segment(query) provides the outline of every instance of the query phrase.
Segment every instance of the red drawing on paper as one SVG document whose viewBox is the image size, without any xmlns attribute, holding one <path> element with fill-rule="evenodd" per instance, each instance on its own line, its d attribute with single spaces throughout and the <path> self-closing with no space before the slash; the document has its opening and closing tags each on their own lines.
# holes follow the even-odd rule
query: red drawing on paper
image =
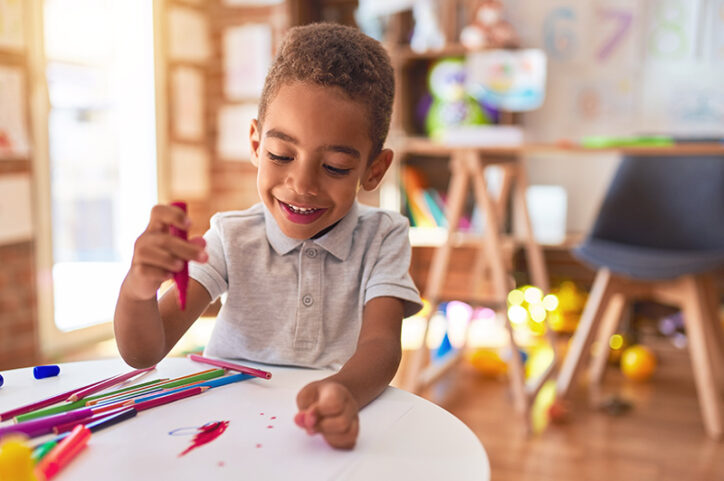
<svg viewBox="0 0 724 481">
<path fill-rule="evenodd" d="M 227 428 L 229 424 L 229 421 L 216 421 L 205 425 L 198 428 L 198 432 L 194 436 L 190 446 L 178 455 L 180 457 L 185 455 L 194 449 L 209 443 L 213 441 L 221 435 Z"/>
</svg>

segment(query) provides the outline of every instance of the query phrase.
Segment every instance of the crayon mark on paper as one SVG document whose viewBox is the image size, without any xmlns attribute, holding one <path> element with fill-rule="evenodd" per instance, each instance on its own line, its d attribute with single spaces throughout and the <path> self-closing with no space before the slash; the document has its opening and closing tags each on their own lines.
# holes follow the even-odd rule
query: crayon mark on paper
<svg viewBox="0 0 724 481">
<path fill-rule="evenodd" d="M 215 421 L 206 424 L 200 427 L 195 428 L 195 433 L 190 446 L 181 453 L 180 452 L 179 457 L 183 456 L 195 449 L 211 442 L 218 438 L 227 428 L 229 424 L 229 421 Z M 171 435 L 184 435 L 191 434 L 189 431 L 190 428 L 180 428 L 168 433 Z"/>
</svg>

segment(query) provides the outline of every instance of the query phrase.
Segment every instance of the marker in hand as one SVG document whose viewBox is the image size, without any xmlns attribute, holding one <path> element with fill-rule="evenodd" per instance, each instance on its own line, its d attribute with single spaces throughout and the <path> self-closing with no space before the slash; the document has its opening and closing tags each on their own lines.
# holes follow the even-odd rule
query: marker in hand
<svg viewBox="0 0 724 481">
<path fill-rule="evenodd" d="M 181 271 L 174 273 L 173 278 L 179 293 L 179 301 L 180 307 L 183 311 L 185 309 L 188 283 L 189 283 L 188 262 L 184 261 L 183 267 Z M 173 226 L 170 226 L 170 233 L 184 240 L 187 240 L 187 231 L 179 229 Z M 185 202 L 180 201 L 174 202 L 170 204 L 181 209 L 186 213 L 187 211 L 187 206 Z"/>
</svg>

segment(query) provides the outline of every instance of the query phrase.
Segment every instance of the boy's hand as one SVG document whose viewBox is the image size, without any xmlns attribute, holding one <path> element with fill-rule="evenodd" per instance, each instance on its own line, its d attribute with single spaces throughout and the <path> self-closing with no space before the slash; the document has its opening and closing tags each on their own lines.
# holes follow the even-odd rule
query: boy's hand
<svg viewBox="0 0 724 481">
<path fill-rule="evenodd" d="M 146 229 L 138 238 L 135 243 L 131 268 L 124 283 L 128 294 L 136 300 L 147 300 L 155 297 L 158 289 L 164 281 L 171 278 L 175 272 L 182 271 L 185 261 L 207 262 L 208 258 L 205 248 L 205 240 L 200 237 L 191 238 L 187 241 L 171 234 L 169 229 L 171 225 L 183 230 L 188 230 L 191 221 L 180 208 L 167 205 L 157 205 L 152 208 L 149 224 Z"/>
<path fill-rule="evenodd" d="M 358 403 L 346 387 L 337 382 L 323 380 L 311 383 L 301 389 L 297 396 L 297 403 L 299 410 L 294 420 L 297 425 L 306 430 L 308 434 L 321 433 L 330 446 L 340 449 L 352 449 L 355 445 L 359 430 Z"/>
</svg>

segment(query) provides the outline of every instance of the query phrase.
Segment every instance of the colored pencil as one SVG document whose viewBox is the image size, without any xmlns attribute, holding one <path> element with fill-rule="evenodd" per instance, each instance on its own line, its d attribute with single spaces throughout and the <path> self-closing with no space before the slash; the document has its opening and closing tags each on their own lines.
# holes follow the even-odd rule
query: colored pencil
<svg viewBox="0 0 724 481">
<path fill-rule="evenodd" d="M 138 375 L 155 369 L 155 366 L 143 369 L 137 369 L 124 374 L 119 375 L 102 382 L 96 385 L 75 392 L 68 397 L 68 402 L 74 402 L 89 396 L 90 395 L 102 390 L 116 385 Z"/>
<path fill-rule="evenodd" d="M 88 401 L 108 396 L 112 394 L 117 395 L 138 388 L 150 388 L 151 385 L 169 380 L 164 378 L 150 381 L 138 385 L 116 390 L 111 393 L 93 396 L 77 401 L 74 403 L 64 403 L 48 408 L 36 410 L 23 414 L 14 417 L 15 422 L 22 422 L 58 413 L 65 412 L 79 408 L 84 407 Z M 64 393 L 63 400 L 67 399 L 68 393 Z"/>
<path fill-rule="evenodd" d="M 91 408 L 85 408 L 54 415 L 39 419 L 31 420 L 0 428 L 0 438 L 7 434 L 15 433 L 24 434 L 31 438 L 50 433 L 56 425 L 84 418 L 92 414 Z"/>
<path fill-rule="evenodd" d="M 153 399 L 194 387 L 206 387 L 210 388 L 217 387 L 236 382 L 242 381 L 248 379 L 253 378 L 254 376 L 247 374 L 240 373 L 207 381 L 201 381 L 189 385 L 185 385 L 179 388 L 166 390 L 158 393 L 151 393 L 147 396 L 137 398 L 135 402 L 141 402 Z"/>
<path fill-rule="evenodd" d="M 138 412 L 142 411 L 166 404 L 202 393 L 209 389 L 209 387 L 203 386 L 197 386 L 188 389 L 184 389 L 180 391 L 160 397 L 140 402 L 134 400 L 126 401 L 125 406 L 134 407 Z"/>
<path fill-rule="evenodd" d="M 168 389 L 176 387 L 194 384 L 196 382 L 216 378 L 222 376 L 226 373 L 226 369 L 212 369 L 177 378 L 171 380 L 144 390 L 139 391 L 128 397 L 134 397 L 137 395 L 141 395 L 159 389 Z M 116 402 L 120 401 L 123 396 L 112 396 L 101 403 L 106 403 L 109 401 Z"/>
<path fill-rule="evenodd" d="M 208 364 L 240 372 L 265 379 L 271 379 L 272 374 L 269 372 L 221 360 L 208 358 L 197 354 L 190 354 L 186 357 L 194 361 Z"/>
<path fill-rule="evenodd" d="M 99 384 L 111 378 L 109 378 L 86 385 L 42 400 L 38 401 L 1 413 L 0 414 L 0 422 L 14 417 L 20 415 L 46 407 L 66 400 L 71 395 L 76 392 Z"/>
<path fill-rule="evenodd" d="M 74 459 L 86 446 L 91 435 L 91 431 L 86 427 L 82 425 L 78 425 L 68 436 L 59 443 L 36 465 L 35 472 L 36 477 L 42 481 L 46 481 L 52 478 L 62 469 Z"/>
</svg>

